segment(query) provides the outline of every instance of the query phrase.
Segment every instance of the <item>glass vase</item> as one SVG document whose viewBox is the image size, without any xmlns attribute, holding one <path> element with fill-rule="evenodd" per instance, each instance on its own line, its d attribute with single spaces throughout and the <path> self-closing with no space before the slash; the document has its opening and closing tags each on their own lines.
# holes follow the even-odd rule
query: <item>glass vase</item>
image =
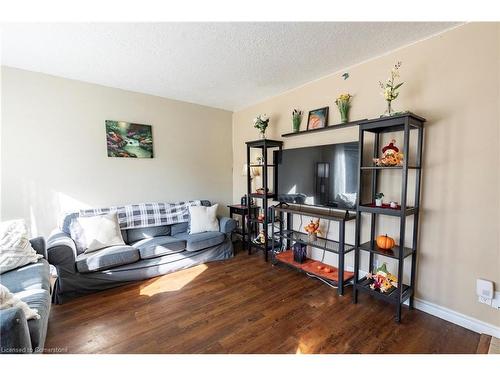
<svg viewBox="0 0 500 375">
<path fill-rule="evenodd" d="M 264 132 L 260 132 L 260 139 L 266 139 L 265 132 L 264 130 Z"/>
<path fill-rule="evenodd" d="M 391 116 L 394 115 L 395 112 L 394 111 L 392 108 L 392 101 L 388 100 L 387 101 L 387 106 L 386 110 L 382 116 L 385 117 Z"/>
<path fill-rule="evenodd" d="M 293 132 L 299 132 L 300 130 L 301 118 L 299 117 L 293 117 L 292 124 L 293 122 Z"/>
<path fill-rule="evenodd" d="M 339 110 L 340 112 L 341 119 L 341 123 L 347 123 L 348 121 L 348 117 L 349 107 L 344 107 Z"/>
</svg>

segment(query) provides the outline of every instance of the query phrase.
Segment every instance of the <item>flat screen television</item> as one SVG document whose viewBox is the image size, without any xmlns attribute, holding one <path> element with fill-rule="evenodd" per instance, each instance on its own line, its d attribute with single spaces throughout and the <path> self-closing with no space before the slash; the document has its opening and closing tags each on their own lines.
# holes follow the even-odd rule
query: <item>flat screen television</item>
<svg viewBox="0 0 500 375">
<path fill-rule="evenodd" d="M 331 207 L 341 209 L 354 209 L 356 204 L 358 173 L 358 152 L 359 146 L 358 142 L 345 143 L 290 149 L 283 150 L 275 154 L 278 170 L 277 199 L 279 202 Z"/>
</svg>

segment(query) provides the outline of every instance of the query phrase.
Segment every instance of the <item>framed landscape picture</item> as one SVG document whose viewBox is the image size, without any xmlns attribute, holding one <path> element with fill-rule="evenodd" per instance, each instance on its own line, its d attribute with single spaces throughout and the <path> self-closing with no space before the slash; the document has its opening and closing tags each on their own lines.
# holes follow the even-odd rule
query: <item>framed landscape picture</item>
<svg viewBox="0 0 500 375">
<path fill-rule="evenodd" d="M 307 126 L 307 130 L 322 128 L 326 127 L 328 123 L 328 117 L 329 107 L 324 107 L 322 108 L 316 109 L 309 112 Z"/>
<path fill-rule="evenodd" d="M 107 148 L 108 157 L 153 158 L 153 147 L 152 126 L 121 121 L 106 120 L 105 123 L 106 128 Z"/>
</svg>

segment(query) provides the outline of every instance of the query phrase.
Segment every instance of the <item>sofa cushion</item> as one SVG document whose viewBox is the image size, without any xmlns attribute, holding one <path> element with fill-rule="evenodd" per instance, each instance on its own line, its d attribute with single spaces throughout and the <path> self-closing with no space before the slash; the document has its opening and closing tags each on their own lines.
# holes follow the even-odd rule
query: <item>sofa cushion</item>
<svg viewBox="0 0 500 375">
<path fill-rule="evenodd" d="M 186 241 L 186 251 L 196 251 L 204 249 L 221 244 L 225 240 L 225 235 L 224 233 L 212 231 L 213 232 L 205 232 L 201 233 L 191 234 L 184 233 L 175 235 L 176 238 L 182 239 Z"/>
<path fill-rule="evenodd" d="M 128 229 L 127 232 L 128 241 L 127 243 L 131 244 L 141 240 L 154 237 L 165 236 L 170 236 L 170 225 L 164 225 L 162 226 L 148 227 L 142 228 L 138 228 Z"/>
<path fill-rule="evenodd" d="M 28 325 L 31 341 L 33 351 L 37 352 L 43 350 L 43 347 L 47 331 L 48 319 L 50 311 L 51 301 L 51 297 L 49 291 L 39 289 L 28 290 L 14 294 L 22 301 L 27 303 L 30 308 L 36 309 L 41 318 L 28 320 Z"/>
<path fill-rule="evenodd" d="M 50 274 L 48 262 L 44 259 L 40 259 L 37 263 L 33 263 L 4 273 L 0 276 L 1 284 L 8 288 L 11 293 L 15 293 L 26 290 L 42 289 L 48 291 L 50 290 Z"/>
<path fill-rule="evenodd" d="M 79 254 L 76 258 L 76 266 L 79 272 L 84 273 L 97 271 L 135 262 L 139 260 L 139 251 L 134 247 L 127 245 L 120 245 L 118 246 L 113 246 L 105 248 L 95 252 Z"/>
<path fill-rule="evenodd" d="M 210 207 L 199 206 L 195 206 L 189 207 L 189 234 L 201 233 L 209 231 L 219 231 L 219 224 L 216 213 L 218 208 L 218 203 Z"/>
<path fill-rule="evenodd" d="M 180 223 L 171 225 L 171 231 L 170 235 L 173 236 L 177 235 L 178 234 L 183 234 L 188 232 L 189 224 L 188 222 L 184 222 Z"/>
<path fill-rule="evenodd" d="M 141 259 L 148 259 L 170 254 L 181 252 L 185 250 L 186 245 L 186 241 L 174 237 L 168 236 L 159 236 L 161 237 L 147 238 L 139 241 L 133 244 L 132 246 L 138 249 L 140 254 Z"/>
</svg>

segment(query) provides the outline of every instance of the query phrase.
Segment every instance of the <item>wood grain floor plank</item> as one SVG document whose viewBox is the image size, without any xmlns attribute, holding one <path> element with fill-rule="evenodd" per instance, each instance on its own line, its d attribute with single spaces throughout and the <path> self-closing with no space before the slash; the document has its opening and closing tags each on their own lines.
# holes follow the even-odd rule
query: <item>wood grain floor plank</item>
<svg viewBox="0 0 500 375">
<path fill-rule="evenodd" d="M 335 290 L 324 284 L 286 267 L 274 266 L 263 261 L 262 254 L 247 255 L 240 250 L 235 258 L 226 261 L 210 263 L 175 273 L 86 296 L 52 307 L 46 343 L 47 348 L 66 348 L 68 353 L 476 353 L 480 335 L 420 311 L 404 309 L 402 324 L 394 322 L 394 308 L 367 295 L 361 295 L 357 305 L 351 304 L 351 287 L 347 288 L 345 296 L 338 296 Z"/>
</svg>

